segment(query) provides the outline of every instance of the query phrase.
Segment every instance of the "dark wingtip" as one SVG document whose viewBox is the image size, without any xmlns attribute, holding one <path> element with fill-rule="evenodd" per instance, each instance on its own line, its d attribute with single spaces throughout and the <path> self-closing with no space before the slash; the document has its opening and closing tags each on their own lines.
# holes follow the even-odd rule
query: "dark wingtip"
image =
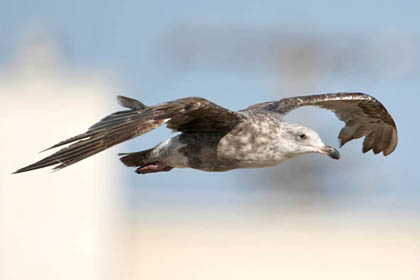
<svg viewBox="0 0 420 280">
<path fill-rule="evenodd" d="M 19 169 L 12 173 L 10 174 L 17 174 L 29 171 L 32 169 L 27 169 L 27 167 L 25 167 L 20 169 Z"/>
<path fill-rule="evenodd" d="M 26 166 L 17 170 L 18 171 L 16 171 L 11 174 L 16 174 L 30 171 L 40 168 L 38 167 L 33 165 L 30 165 Z"/>
<path fill-rule="evenodd" d="M 394 152 L 396 148 L 396 146 L 394 146 L 390 149 L 387 149 L 387 148 L 383 150 L 383 155 L 386 156 L 387 156 Z"/>
<path fill-rule="evenodd" d="M 376 156 L 378 154 L 383 150 L 374 147 L 373 150 L 373 152 Z"/>
<path fill-rule="evenodd" d="M 366 153 L 371 150 L 371 148 L 363 147 L 362 152 L 362 153 Z"/>
<path fill-rule="evenodd" d="M 388 151 L 384 150 L 383 153 L 384 156 L 386 156 L 390 155 L 393 151 L 392 149 L 392 151 Z"/>
<path fill-rule="evenodd" d="M 39 153 L 42 153 L 57 147 L 60 145 L 54 145 L 50 147 L 40 151 Z"/>
<path fill-rule="evenodd" d="M 384 150 L 383 151 L 378 151 L 376 152 L 371 148 L 368 149 L 364 148 L 362 149 L 362 153 L 366 153 L 370 151 L 371 149 L 375 155 L 380 154 L 382 152 L 383 156 L 387 156 L 391 154 L 393 151 L 388 152 Z"/>
</svg>

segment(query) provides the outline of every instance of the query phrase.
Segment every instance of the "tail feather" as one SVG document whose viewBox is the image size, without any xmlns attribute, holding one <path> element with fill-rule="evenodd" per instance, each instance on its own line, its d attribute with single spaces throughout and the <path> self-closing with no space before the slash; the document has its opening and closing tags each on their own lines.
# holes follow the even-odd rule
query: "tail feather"
<svg viewBox="0 0 420 280">
<path fill-rule="evenodd" d="M 147 163 L 148 155 L 149 157 L 150 153 L 153 149 L 149 149 L 147 150 L 131 153 L 121 153 L 117 155 L 122 156 L 120 159 L 122 163 L 129 167 L 137 166 L 141 166 Z"/>
</svg>

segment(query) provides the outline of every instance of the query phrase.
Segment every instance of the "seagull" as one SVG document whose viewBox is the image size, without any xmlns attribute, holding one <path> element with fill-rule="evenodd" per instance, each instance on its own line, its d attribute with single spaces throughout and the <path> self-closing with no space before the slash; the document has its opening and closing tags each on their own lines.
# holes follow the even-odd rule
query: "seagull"
<svg viewBox="0 0 420 280">
<path fill-rule="evenodd" d="M 285 122 L 283 117 L 294 109 L 305 106 L 315 106 L 333 111 L 339 119 L 345 123 L 339 134 L 340 147 L 351 140 L 365 137 L 363 143 L 363 154 L 373 149 L 374 155 L 382 152 L 385 157 L 394 151 L 398 143 L 397 129 L 392 117 L 381 103 L 372 96 L 362 93 L 331 93 L 325 94 L 285 98 L 280 100 L 256 104 L 239 111 L 232 111 L 217 105 L 203 98 L 195 97 L 182 98 L 153 106 L 147 106 L 131 97 L 117 96 L 118 103 L 127 109 L 107 116 L 89 128 L 86 132 L 60 142 L 46 150 L 69 145 L 37 162 L 15 171 L 19 173 L 50 166 L 54 166 L 53 170 L 59 170 L 120 143 L 144 134 L 164 124 L 170 129 L 180 133 L 150 149 L 137 152 L 119 154 L 121 162 L 129 167 L 136 167 L 135 172 L 141 174 L 169 171 L 175 168 L 190 168 L 212 172 L 219 172 L 242 168 L 254 168 L 271 167 L 300 155 L 311 153 L 319 153 L 338 160 L 340 155 L 336 148 L 324 144 L 317 132 L 310 128 L 297 124 Z"/>
</svg>

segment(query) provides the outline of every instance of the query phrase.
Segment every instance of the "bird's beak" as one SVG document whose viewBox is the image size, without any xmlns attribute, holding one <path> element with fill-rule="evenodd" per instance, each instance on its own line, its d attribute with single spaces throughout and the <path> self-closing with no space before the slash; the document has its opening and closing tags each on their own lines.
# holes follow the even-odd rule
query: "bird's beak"
<svg viewBox="0 0 420 280">
<path fill-rule="evenodd" d="M 332 158 L 338 160 L 340 158 L 340 154 L 336 148 L 330 146 L 326 146 L 322 148 L 321 147 L 320 153 L 327 155 Z"/>
</svg>

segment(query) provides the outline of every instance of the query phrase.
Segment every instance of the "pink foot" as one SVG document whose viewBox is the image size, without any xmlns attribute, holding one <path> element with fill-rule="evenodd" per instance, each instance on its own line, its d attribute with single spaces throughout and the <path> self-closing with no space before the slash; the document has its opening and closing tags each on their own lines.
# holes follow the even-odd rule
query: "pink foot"
<svg viewBox="0 0 420 280">
<path fill-rule="evenodd" d="M 147 165 L 139 167 L 134 171 L 139 174 L 144 174 L 158 172 L 165 171 L 169 171 L 173 169 L 173 167 L 167 165 L 161 162 L 157 162 L 155 163 L 151 163 Z"/>
</svg>

